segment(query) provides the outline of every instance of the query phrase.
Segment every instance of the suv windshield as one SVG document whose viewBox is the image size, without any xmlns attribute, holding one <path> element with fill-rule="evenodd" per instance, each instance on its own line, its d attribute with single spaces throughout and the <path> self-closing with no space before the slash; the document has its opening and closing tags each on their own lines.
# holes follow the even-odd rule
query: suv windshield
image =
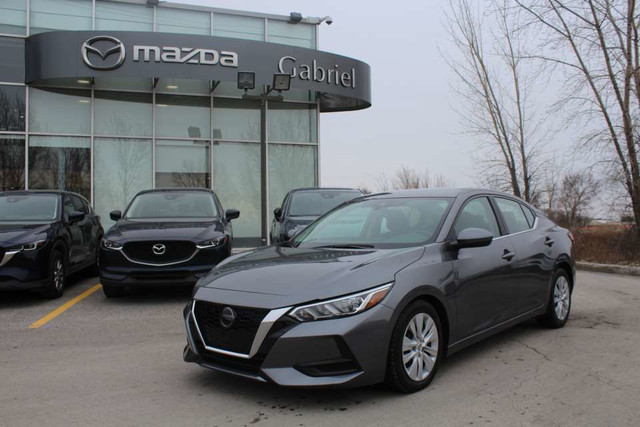
<svg viewBox="0 0 640 427">
<path fill-rule="evenodd" d="M 153 218 L 210 218 L 218 216 L 218 212 L 212 194 L 207 192 L 187 191 L 169 191 L 165 192 L 151 192 L 141 194 L 135 197 L 126 213 L 125 217 L 130 219 Z"/>
<path fill-rule="evenodd" d="M 293 193 L 291 197 L 289 212 L 289 216 L 319 216 L 329 211 L 342 203 L 363 195 L 359 192 L 355 191 L 339 191 L 333 190 L 329 191 L 315 191 L 302 191 Z"/>
<path fill-rule="evenodd" d="M 291 245 L 306 247 L 337 246 L 356 246 L 380 248 L 396 248 L 420 245 L 433 241 L 449 207 L 452 199 L 446 198 L 388 198 L 364 200 L 350 204 L 338 209 L 315 222 L 293 239 Z"/>
<path fill-rule="evenodd" d="M 27 195 L 4 195 L 0 196 L 0 221 L 20 221 L 24 222 L 33 221 L 53 221 L 57 219 L 58 215 L 58 196 L 51 194 L 31 194 Z"/>
</svg>

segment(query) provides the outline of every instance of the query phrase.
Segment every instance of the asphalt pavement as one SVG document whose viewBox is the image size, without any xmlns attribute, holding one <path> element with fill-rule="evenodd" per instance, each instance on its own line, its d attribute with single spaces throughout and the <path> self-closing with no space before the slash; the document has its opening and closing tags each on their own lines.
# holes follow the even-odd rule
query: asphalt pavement
<svg viewBox="0 0 640 427">
<path fill-rule="evenodd" d="M 382 386 L 345 390 L 306 390 L 288 389 L 213 372 L 181 361 L 185 338 L 182 310 L 191 295 L 189 289 L 140 290 L 122 299 L 107 299 L 97 285 L 97 277 L 75 276 L 62 299 L 47 301 L 22 293 L 0 294 L 0 426 L 130 426 L 301 426 L 508 425 L 600 425 L 605 426 L 640 425 L 640 278 L 579 271 L 570 321 L 563 330 L 543 330 L 534 321 L 523 324 L 445 359 L 431 387 L 413 395 L 400 395 Z"/>
</svg>

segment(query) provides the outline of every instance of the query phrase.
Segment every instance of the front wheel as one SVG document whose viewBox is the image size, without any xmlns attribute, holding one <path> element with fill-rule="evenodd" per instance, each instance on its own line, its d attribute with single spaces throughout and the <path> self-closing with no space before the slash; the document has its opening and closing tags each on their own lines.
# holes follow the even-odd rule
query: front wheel
<svg viewBox="0 0 640 427">
<path fill-rule="evenodd" d="M 563 270 L 559 270 L 554 277 L 554 284 L 552 288 L 546 313 L 538 318 L 539 323 L 544 326 L 550 328 L 560 328 L 565 325 L 570 315 L 572 291 L 567 273 Z"/>
<path fill-rule="evenodd" d="M 54 250 L 52 253 L 49 264 L 49 271 L 47 283 L 47 287 L 42 294 L 43 297 L 51 299 L 57 298 L 62 296 L 66 280 L 66 272 L 63 254 L 58 250 Z"/>
<path fill-rule="evenodd" d="M 416 392 L 428 386 L 434 377 L 444 352 L 441 323 L 438 314 L 431 304 L 425 301 L 416 301 L 411 304 L 400 314 L 393 333 L 389 350 L 387 372 L 387 383 L 396 390 L 406 393 Z"/>
</svg>

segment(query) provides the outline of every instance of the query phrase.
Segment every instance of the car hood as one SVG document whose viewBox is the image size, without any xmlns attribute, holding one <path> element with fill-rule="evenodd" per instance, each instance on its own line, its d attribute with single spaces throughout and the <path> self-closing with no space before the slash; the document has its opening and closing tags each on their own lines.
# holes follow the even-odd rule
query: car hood
<svg viewBox="0 0 640 427">
<path fill-rule="evenodd" d="M 16 224 L 4 222 L 0 222 L 0 246 L 9 246 L 13 244 L 24 243 L 29 240 L 31 236 L 39 235 L 47 232 L 51 227 L 51 223 L 44 223 Z"/>
<path fill-rule="evenodd" d="M 313 248 L 297 248 L 281 246 L 272 246 L 244 253 L 231 258 L 220 264 L 205 277 L 199 281 L 194 295 L 195 299 L 202 299 L 235 305 L 248 305 L 257 307 L 274 308 L 331 298 L 356 292 L 394 281 L 397 272 L 420 258 L 424 251 L 423 247 L 377 250 Z"/>
<path fill-rule="evenodd" d="M 155 240 L 190 240 L 199 241 L 209 239 L 224 232 L 224 227 L 220 220 L 205 221 L 197 220 L 172 221 L 154 220 L 132 220 L 124 219 L 119 221 L 110 229 L 104 238 L 113 239 L 123 243 L 130 241 L 137 241 L 150 239 Z"/>
</svg>

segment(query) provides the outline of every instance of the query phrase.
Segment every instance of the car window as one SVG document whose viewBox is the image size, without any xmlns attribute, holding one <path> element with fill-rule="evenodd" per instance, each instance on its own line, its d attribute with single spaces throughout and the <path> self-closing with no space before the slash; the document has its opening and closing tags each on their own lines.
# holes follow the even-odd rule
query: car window
<svg viewBox="0 0 640 427">
<path fill-rule="evenodd" d="M 51 194 L 8 194 L 0 196 L 0 221 L 16 221 L 20 222 L 27 221 L 51 221 L 56 219 L 59 214 L 59 196 Z"/>
<path fill-rule="evenodd" d="M 212 194 L 204 191 L 158 191 L 139 194 L 132 201 L 126 213 L 126 218 L 132 219 L 149 218 L 213 218 L 218 216 L 218 211 Z"/>
<path fill-rule="evenodd" d="M 72 200 L 71 196 L 67 195 L 65 195 L 64 199 L 63 212 L 66 220 L 67 219 L 68 219 L 70 214 L 75 211 L 76 211 L 76 209 Z"/>
<path fill-rule="evenodd" d="M 508 231 L 510 234 L 528 230 L 530 227 L 523 211 L 520 203 L 499 197 L 495 199 L 499 209 L 506 224 Z"/>
<path fill-rule="evenodd" d="M 89 212 L 86 205 L 82 200 L 82 199 L 76 196 L 71 196 L 71 197 L 75 210 L 81 212 L 88 214 Z"/>
<path fill-rule="evenodd" d="M 533 227 L 535 220 L 535 216 L 533 212 L 527 207 L 523 205 L 521 205 L 523 211 L 530 227 L 530 228 Z"/>
<path fill-rule="evenodd" d="M 500 237 L 500 232 L 498 223 L 490 203 L 486 197 L 479 197 L 467 202 L 460 212 L 456 220 L 454 227 L 454 231 L 456 236 L 463 230 L 469 228 L 478 228 L 486 230 L 492 233 L 493 237 Z"/>
<path fill-rule="evenodd" d="M 359 191 L 316 190 L 311 191 L 304 191 L 296 192 L 291 195 L 289 210 L 288 212 L 289 216 L 319 216 L 329 211 L 339 205 L 362 195 Z"/>
</svg>

